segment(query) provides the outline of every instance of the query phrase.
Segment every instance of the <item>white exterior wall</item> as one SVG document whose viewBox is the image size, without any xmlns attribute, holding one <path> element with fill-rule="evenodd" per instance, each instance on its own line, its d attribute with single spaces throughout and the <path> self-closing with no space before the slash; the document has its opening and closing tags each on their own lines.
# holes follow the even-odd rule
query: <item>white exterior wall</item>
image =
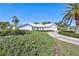
<svg viewBox="0 0 79 59">
<path fill-rule="evenodd" d="M 52 30 L 57 31 L 57 27 L 55 26 L 50 26 L 52 27 L 48 28 L 48 30 Z"/>
<path fill-rule="evenodd" d="M 19 29 L 28 30 L 32 30 L 32 26 L 28 25 L 22 27 Z"/>
<path fill-rule="evenodd" d="M 57 27 L 55 26 L 50 26 L 52 27 L 47 27 L 43 29 L 38 29 L 41 30 L 52 30 L 57 31 Z"/>
<path fill-rule="evenodd" d="M 51 28 L 55 31 L 57 31 L 57 26 L 52 26 Z"/>
<path fill-rule="evenodd" d="M 56 25 L 52 25 L 49 27 L 47 27 L 43 29 L 41 28 L 42 29 L 39 28 L 38 30 L 52 30 L 57 31 L 57 26 Z M 28 24 L 28 25 L 22 27 L 19 29 L 28 30 L 33 30 L 31 25 Z M 38 29 L 34 29 L 36 30 Z"/>
</svg>

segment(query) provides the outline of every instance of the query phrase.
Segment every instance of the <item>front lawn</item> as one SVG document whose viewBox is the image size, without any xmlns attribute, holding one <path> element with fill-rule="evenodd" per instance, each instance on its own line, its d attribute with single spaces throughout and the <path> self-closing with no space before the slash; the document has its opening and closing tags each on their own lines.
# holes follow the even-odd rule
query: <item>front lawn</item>
<svg viewBox="0 0 79 59">
<path fill-rule="evenodd" d="M 79 46 L 77 45 L 76 45 L 69 43 L 58 40 L 51 37 L 46 33 L 48 32 L 44 32 L 32 31 L 30 32 L 29 30 L 25 35 L 21 35 L 15 36 L 16 35 L 11 36 L 13 35 L 10 36 L 0 37 L 0 56 L 52 56 L 58 54 L 62 55 L 63 56 L 76 56 L 74 55 L 79 56 Z M 57 50 L 56 48 L 57 46 Z M 59 52 L 56 52 L 57 51 Z"/>
<path fill-rule="evenodd" d="M 59 33 L 59 34 L 72 37 L 77 38 L 79 38 L 79 34 L 76 33 L 72 31 L 62 31 L 60 32 Z"/>
<path fill-rule="evenodd" d="M 5 56 L 9 55 L 13 55 L 12 56 L 16 55 L 23 56 L 32 56 L 36 55 L 40 56 L 38 55 L 42 56 L 49 55 L 49 56 L 53 55 L 53 51 L 54 41 L 52 37 L 51 39 L 50 35 L 49 37 L 47 33 L 43 32 L 41 32 L 33 31 L 31 34 L 30 32 L 24 35 L 13 36 L 9 37 L 11 36 L 7 37 L 9 36 L 5 37 L 0 37 L 0 55 L 4 55 L 2 56 L 7 55 Z"/>
<path fill-rule="evenodd" d="M 79 56 L 79 45 L 77 45 L 65 42 L 58 40 L 54 41 L 57 43 L 60 48 L 61 54 L 63 56 Z"/>
</svg>

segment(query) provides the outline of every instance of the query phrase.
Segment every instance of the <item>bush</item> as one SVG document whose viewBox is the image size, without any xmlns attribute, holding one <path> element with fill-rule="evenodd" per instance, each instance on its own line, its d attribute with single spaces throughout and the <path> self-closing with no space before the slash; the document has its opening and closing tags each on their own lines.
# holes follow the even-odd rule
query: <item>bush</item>
<svg viewBox="0 0 79 59">
<path fill-rule="evenodd" d="M 17 35 L 21 34 L 19 35 L 22 35 L 26 34 L 26 31 L 24 30 L 15 30 L 15 34 Z"/>
<path fill-rule="evenodd" d="M 52 32 L 54 30 L 36 30 L 32 31 L 28 30 L 16 30 L 18 29 L 14 30 L 9 29 L 7 30 L 0 30 L 0 36 L 4 36 L 13 35 L 22 35 L 27 34 L 31 34 L 35 31 L 40 32 Z"/>
<path fill-rule="evenodd" d="M 26 30 L 26 34 L 32 34 L 33 32 L 34 31 Z"/>
<path fill-rule="evenodd" d="M 9 30 L 0 30 L 0 36 L 4 36 L 8 35 L 8 33 L 12 32 Z"/>
<path fill-rule="evenodd" d="M 17 36 L 5 37 L 1 37 L 0 44 L 0 56 L 46 56 L 53 55 L 54 51 L 53 53 L 54 49 L 53 48 L 54 44 L 54 40 L 51 38 L 53 37 L 51 37 L 47 34 L 43 32 L 34 32 L 31 34 Z M 29 32 L 31 32 L 30 30 Z"/>
<path fill-rule="evenodd" d="M 4 36 L 11 35 L 22 35 L 26 34 L 26 31 L 24 30 L 1 30 L 0 32 L 0 36 Z"/>
<path fill-rule="evenodd" d="M 35 30 L 33 31 L 44 32 L 51 32 L 55 30 Z"/>
<path fill-rule="evenodd" d="M 77 38 L 79 38 L 79 34 L 76 33 L 72 31 L 62 31 L 58 33 L 60 34 L 72 37 Z"/>
<path fill-rule="evenodd" d="M 64 30 L 64 26 L 57 26 L 57 28 L 59 31 Z"/>
<path fill-rule="evenodd" d="M 0 31 L 0 36 L 5 36 L 6 32 L 5 34 L 5 31 Z"/>
</svg>

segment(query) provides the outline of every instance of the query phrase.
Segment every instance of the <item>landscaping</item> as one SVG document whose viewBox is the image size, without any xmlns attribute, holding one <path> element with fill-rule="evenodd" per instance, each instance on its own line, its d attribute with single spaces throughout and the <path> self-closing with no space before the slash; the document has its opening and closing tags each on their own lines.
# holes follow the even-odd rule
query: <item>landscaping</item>
<svg viewBox="0 0 79 59">
<path fill-rule="evenodd" d="M 52 56 L 56 54 L 55 47 L 56 43 L 57 45 L 57 46 L 61 49 L 57 51 L 60 51 L 60 55 L 61 55 L 64 56 L 62 55 L 66 56 L 69 55 L 67 56 L 75 55 L 79 55 L 79 51 L 77 50 L 79 50 L 79 46 L 77 45 L 73 45 L 75 44 L 68 43 L 61 41 L 58 40 L 51 37 L 47 34 L 47 32 L 32 31 L 26 31 L 26 34 L 25 35 L 21 35 L 15 36 L 17 35 L 6 36 L 0 37 L 0 56 Z"/>
<path fill-rule="evenodd" d="M 9 29 L 11 30 L 7 29 L 9 30 L 0 30 L 0 36 L 6 36 L 17 35 L 22 35 L 26 34 L 26 31 L 24 30 L 13 30 Z M 27 32 L 28 34 L 28 31 Z"/>
<path fill-rule="evenodd" d="M 72 37 L 77 38 L 79 38 L 79 34 L 76 33 L 72 31 L 60 31 L 59 34 Z"/>
<path fill-rule="evenodd" d="M 49 56 L 53 55 L 53 51 L 54 41 L 50 36 L 47 36 L 49 35 L 44 32 L 40 32 L 36 31 L 30 32 L 30 31 L 24 35 L 13 36 L 9 37 L 0 37 L 0 55 L 5 56 L 3 55 L 9 56 L 7 55 L 12 56 L 17 56 L 15 55 L 20 56 L 38 56 L 36 55 L 40 56 L 38 55 L 43 56 L 48 55 Z"/>
<path fill-rule="evenodd" d="M 56 30 L 55 31 L 57 31 L 58 30 L 59 34 L 61 34 L 61 35 L 65 35 L 65 36 L 74 37 L 74 38 L 79 38 L 79 35 L 78 32 L 79 32 L 79 13 L 78 12 L 79 12 L 79 8 L 76 7 L 79 6 L 79 4 L 68 4 L 69 6 L 68 10 L 64 13 L 64 16 L 63 19 L 59 23 L 57 23 L 58 24 L 58 26 L 56 26 L 53 24 L 51 26 L 48 26 L 48 24 L 50 24 L 51 22 L 49 21 L 48 22 L 41 22 L 41 24 L 39 22 L 34 22 L 35 25 L 34 26 L 32 25 L 30 27 L 28 27 L 30 24 L 28 26 L 23 28 L 23 26 L 27 25 L 27 24 L 21 26 L 19 22 L 20 22 L 19 18 L 17 16 L 14 16 L 12 17 L 12 22 L 10 23 L 10 22 L 0 22 L 0 56 L 79 56 L 79 46 L 78 45 L 72 44 L 71 43 L 64 42 L 57 39 L 56 39 L 56 37 L 55 38 L 52 38 L 51 36 L 48 35 L 48 32 L 53 32 L 54 31 L 48 28 L 52 28 L 52 29 L 55 28 Z M 76 21 L 75 24 L 77 24 L 74 26 L 74 28 L 72 28 L 71 24 L 73 20 Z M 51 27 L 51 26 L 54 25 L 55 27 Z M 30 31 L 31 29 L 33 29 L 33 31 Z M 46 28 L 50 30 L 46 30 Z M 63 36 L 62 39 L 64 39 Z M 45 26 L 47 24 L 47 26 Z M 39 25 L 38 27 L 37 25 Z M 57 27 L 56 29 L 55 27 Z M 24 29 L 23 31 L 22 29 Z M 75 29 L 77 29 L 76 31 Z M 73 31 L 75 31 L 74 33 Z M 25 30 L 28 29 L 28 30 Z M 72 7 L 74 7 L 72 8 Z M 71 9 L 69 10 L 69 9 Z M 75 10 L 77 10 L 75 11 Z M 77 11 L 78 11 L 78 12 Z M 26 21 L 27 21 L 27 20 Z M 22 27 L 22 28 L 21 27 Z M 36 28 L 36 29 L 35 29 Z M 54 37 L 54 36 L 53 36 Z M 75 41 L 75 40 L 74 41 Z"/>
<path fill-rule="evenodd" d="M 65 42 L 59 40 L 55 40 L 55 41 L 58 45 L 60 48 L 61 56 L 79 56 L 79 45 L 77 45 Z"/>
</svg>

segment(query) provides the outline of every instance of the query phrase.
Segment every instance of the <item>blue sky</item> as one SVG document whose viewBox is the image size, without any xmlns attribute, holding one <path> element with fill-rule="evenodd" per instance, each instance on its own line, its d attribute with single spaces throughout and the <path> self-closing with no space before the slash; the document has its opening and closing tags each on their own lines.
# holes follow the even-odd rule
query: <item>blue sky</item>
<svg viewBox="0 0 79 59">
<path fill-rule="evenodd" d="M 17 16 L 19 18 L 20 22 L 20 24 L 24 24 L 28 22 L 35 22 L 35 21 L 39 22 L 46 21 L 57 22 L 63 19 L 61 18 L 65 15 L 62 14 L 65 12 L 67 5 L 62 3 L 7 3 L 5 4 L 0 4 L 0 21 L 7 21 L 11 22 L 12 21 L 12 17 L 15 16 Z"/>
</svg>

